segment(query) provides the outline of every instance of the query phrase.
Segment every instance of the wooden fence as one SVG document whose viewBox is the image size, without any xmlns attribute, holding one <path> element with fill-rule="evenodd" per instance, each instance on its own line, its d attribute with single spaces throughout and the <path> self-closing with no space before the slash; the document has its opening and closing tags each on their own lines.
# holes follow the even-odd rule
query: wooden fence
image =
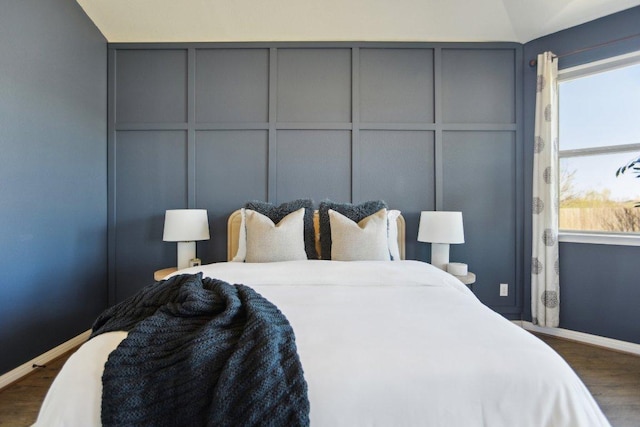
<svg viewBox="0 0 640 427">
<path fill-rule="evenodd" d="M 640 208 L 626 207 L 604 207 L 600 208 L 561 208 L 559 216 L 559 228 L 562 230 L 573 230 L 615 232 L 640 232 Z"/>
</svg>

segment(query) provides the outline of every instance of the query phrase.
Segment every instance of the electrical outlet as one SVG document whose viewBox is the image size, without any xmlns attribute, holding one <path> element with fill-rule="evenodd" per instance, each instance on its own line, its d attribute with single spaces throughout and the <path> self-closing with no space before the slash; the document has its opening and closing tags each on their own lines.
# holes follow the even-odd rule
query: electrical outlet
<svg viewBox="0 0 640 427">
<path fill-rule="evenodd" d="M 500 286 L 499 294 L 501 297 L 505 297 L 508 296 L 508 292 L 509 288 L 507 283 L 501 283 Z"/>
</svg>

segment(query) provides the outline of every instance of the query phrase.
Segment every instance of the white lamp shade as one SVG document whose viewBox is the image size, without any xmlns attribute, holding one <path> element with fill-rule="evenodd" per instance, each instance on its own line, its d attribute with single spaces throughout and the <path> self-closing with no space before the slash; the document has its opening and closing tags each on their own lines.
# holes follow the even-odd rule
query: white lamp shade
<svg viewBox="0 0 640 427">
<path fill-rule="evenodd" d="M 207 211 L 203 209 L 178 209 L 174 210 L 167 210 L 165 216 L 163 241 L 176 242 L 183 242 L 205 240 L 210 239 Z"/>
<path fill-rule="evenodd" d="M 438 211 L 423 211 L 421 213 L 417 240 L 421 242 L 457 244 L 464 243 L 464 236 L 462 212 Z"/>
</svg>

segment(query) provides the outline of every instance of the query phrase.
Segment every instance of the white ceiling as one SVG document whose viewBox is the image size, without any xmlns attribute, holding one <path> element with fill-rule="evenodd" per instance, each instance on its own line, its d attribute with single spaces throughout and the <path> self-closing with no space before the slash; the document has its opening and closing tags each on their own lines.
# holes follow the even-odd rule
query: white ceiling
<svg viewBox="0 0 640 427">
<path fill-rule="evenodd" d="M 76 0 L 110 42 L 204 42 L 249 41 L 508 41 L 524 43 L 539 37 L 635 6 L 640 5 L 640 0 Z"/>
</svg>

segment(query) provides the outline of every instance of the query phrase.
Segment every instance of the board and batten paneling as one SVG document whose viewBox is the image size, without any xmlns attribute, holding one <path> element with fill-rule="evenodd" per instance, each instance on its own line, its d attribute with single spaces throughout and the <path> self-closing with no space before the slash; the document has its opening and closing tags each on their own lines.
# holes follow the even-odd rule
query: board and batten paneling
<svg viewBox="0 0 640 427">
<path fill-rule="evenodd" d="M 442 136 L 442 210 L 461 210 L 464 216 L 465 244 L 451 245 L 451 261 L 466 262 L 479 279 L 473 290 L 483 302 L 504 313 L 518 313 L 521 297 L 521 278 L 519 269 L 522 252 L 518 238 L 522 216 L 518 173 L 519 159 L 516 100 L 517 96 L 516 51 L 495 49 L 442 49 L 442 119 L 445 125 Z M 499 283 L 509 284 L 508 296 L 499 296 Z"/>
<path fill-rule="evenodd" d="M 198 49 L 195 55 L 196 59 L 195 66 L 197 71 L 195 75 L 195 122 L 202 123 L 268 122 L 269 109 L 269 49 Z"/>
<path fill-rule="evenodd" d="M 459 49 L 443 49 L 442 56 L 442 115 L 444 123 L 487 124 L 515 124 L 516 114 L 516 97 L 515 50 Z"/>
<path fill-rule="evenodd" d="M 187 180 L 186 171 L 186 131 L 175 130 L 171 131 L 119 131 L 116 136 L 116 161 L 118 172 L 116 178 L 117 200 L 116 208 L 117 226 L 115 233 L 116 272 L 115 281 L 127 285 L 117 287 L 115 298 L 120 301 L 129 297 L 153 280 L 144 269 L 139 268 L 140 263 L 150 262 L 153 271 L 175 262 L 176 252 L 175 243 L 166 243 L 162 241 L 164 221 L 164 210 L 186 205 Z"/>
<path fill-rule="evenodd" d="M 312 123 L 316 122 L 337 123 L 349 123 L 351 119 L 351 49 L 279 49 L 277 53 L 277 121 L 282 123 L 293 122 Z"/>
<path fill-rule="evenodd" d="M 279 202 L 290 200 L 301 197 L 309 197 L 318 202 L 323 199 L 340 200 L 351 200 L 351 136 L 349 131 L 331 130 L 279 130 L 277 134 L 276 177 L 277 198 Z"/>
<path fill-rule="evenodd" d="M 466 262 L 477 276 L 484 278 L 474 290 L 477 296 L 492 307 L 513 307 L 516 302 L 516 256 L 515 245 L 516 217 L 515 190 L 511 183 L 515 181 L 515 135 L 511 132 L 446 131 L 443 136 L 444 191 L 443 210 L 462 211 L 464 215 L 465 244 L 451 245 L 450 258 L 452 262 Z M 509 296 L 501 297 L 498 292 L 500 283 L 507 283 L 509 287 Z M 487 152 L 492 154 L 486 157 Z M 461 176 L 468 178 L 463 180 Z"/>
<path fill-rule="evenodd" d="M 360 122 L 367 123 L 434 123 L 434 70 L 433 49 L 374 49 L 370 48 L 359 50 L 359 85 L 360 91 L 359 108 Z"/>
<path fill-rule="evenodd" d="M 241 207 L 247 200 L 266 200 L 268 192 L 267 184 L 268 178 L 268 130 L 201 130 L 196 133 L 195 166 L 195 189 L 198 208 L 207 209 L 212 239 L 197 243 L 197 255 L 208 262 L 226 261 L 226 230 L 229 213 Z"/>
<path fill-rule="evenodd" d="M 181 123 L 186 121 L 187 107 L 187 50 L 137 50 L 135 51 L 122 51 L 118 53 L 116 67 L 116 123 Z"/>
<path fill-rule="evenodd" d="M 166 208 L 207 208 L 210 218 L 211 240 L 198 243 L 198 255 L 205 263 L 226 260 L 226 219 L 229 213 L 251 199 L 280 203 L 299 197 L 357 203 L 372 199 L 385 199 L 391 208 L 401 209 L 407 221 L 407 259 L 430 260 L 429 245 L 416 241 L 420 210 L 462 209 L 468 226 L 467 243 L 451 251 L 478 273 L 476 292 L 483 300 L 507 315 L 519 312 L 521 240 L 518 217 L 521 213 L 519 151 L 519 62 L 522 58 L 520 45 L 507 43 L 198 43 L 189 44 L 111 44 L 109 57 L 114 74 L 110 80 L 110 149 L 117 160 L 108 170 L 113 184 L 110 189 L 113 233 L 118 239 L 110 262 L 112 303 L 142 286 L 157 268 L 174 265 L 175 243 L 162 242 L 161 219 Z M 507 300 L 498 298 L 495 281 L 508 281 L 514 289 Z M 492 231 L 483 226 L 489 217 L 501 224 Z M 146 191 L 156 196 L 152 201 L 134 194 Z M 135 265 L 127 260 L 135 253 L 137 257 Z M 158 184 L 163 180 L 172 181 L 165 187 Z"/>
<path fill-rule="evenodd" d="M 434 131 L 363 130 L 360 135 L 361 142 L 359 159 L 360 201 L 375 199 L 377 194 L 385 194 L 385 200 L 391 208 L 397 207 L 402 210 L 406 223 L 407 240 L 415 240 L 418 232 L 419 213 L 423 210 L 435 210 L 434 175 Z"/>
</svg>

